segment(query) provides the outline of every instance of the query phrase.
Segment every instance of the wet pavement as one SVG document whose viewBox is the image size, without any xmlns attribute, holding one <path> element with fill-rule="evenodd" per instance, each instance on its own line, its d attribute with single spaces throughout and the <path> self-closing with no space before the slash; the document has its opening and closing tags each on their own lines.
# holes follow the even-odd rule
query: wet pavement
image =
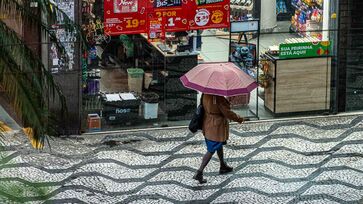
<svg viewBox="0 0 363 204">
<path fill-rule="evenodd" d="M 206 169 L 205 176 L 209 183 L 201 185 L 191 178 L 198 167 L 205 150 L 203 137 L 200 133 L 193 136 L 186 128 L 176 129 L 152 130 L 140 132 L 129 132 L 114 134 L 73 136 L 69 138 L 59 138 L 50 140 L 51 150 L 47 147 L 42 151 L 33 151 L 23 135 L 17 135 L 8 139 L 5 147 L 0 150 L 0 183 L 8 185 L 15 183 L 25 186 L 35 186 L 42 189 L 42 196 L 31 193 L 20 194 L 12 191 L 11 188 L 0 188 L 0 203 L 11 203 L 17 197 L 21 197 L 32 203 L 198 203 L 347 203 L 363 203 L 363 116 L 338 116 L 332 117 L 284 121 L 248 123 L 232 126 L 229 143 L 225 147 L 225 156 L 229 164 L 235 168 L 232 174 L 218 175 L 219 163 L 216 154 Z"/>
</svg>

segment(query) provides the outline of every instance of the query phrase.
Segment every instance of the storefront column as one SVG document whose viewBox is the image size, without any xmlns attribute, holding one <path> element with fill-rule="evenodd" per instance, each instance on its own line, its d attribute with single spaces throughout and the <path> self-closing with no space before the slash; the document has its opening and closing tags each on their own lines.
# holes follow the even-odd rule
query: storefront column
<svg viewBox="0 0 363 204">
<path fill-rule="evenodd" d="M 261 15 L 260 13 L 261 30 L 264 31 L 271 32 L 277 25 L 276 3 L 276 1 L 275 0 L 269 1 L 264 0 L 264 1 L 261 2 Z"/>
<path fill-rule="evenodd" d="M 330 15 L 330 0 L 324 0 L 323 6 L 324 10 L 323 15 L 323 31 L 322 40 L 324 41 L 328 41 L 329 39 L 329 31 Z"/>
</svg>

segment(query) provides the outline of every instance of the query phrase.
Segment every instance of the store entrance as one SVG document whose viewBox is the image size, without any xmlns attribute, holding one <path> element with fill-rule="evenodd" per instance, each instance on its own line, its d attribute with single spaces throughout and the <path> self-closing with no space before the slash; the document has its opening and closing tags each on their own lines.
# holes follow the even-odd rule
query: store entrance
<svg viewBox="0 0 363 204">
<path fill-rule="evenodd" d="M 237 108 L 245 117 L 254 117 L 260 119 L 269 119 L 281 117 L 330 113 L 335 102 L 332 97 L 334 93 L 334 87 L 332 87 L 335 67 L 332 67 L 332 59 L 336 56 L 335 47 L 336 32 L 330 31 L 336 23 L 336 1 L 319 0 L 321 1 L 287 0 L 265 1 L 258 7 L 251 11 L 249 5 L 262 3 L 257 1 L 236 1 L 231 4 L 231 12 L 234 20 L 245 20 L 261 19 L 259 38 L 251 32 L 232 34 L 230 50 L 235 51 L 237 46 L 243 55 L 255 56 L 254 50 L 258 50 L 256 54 L 258 62 L 256 66 L 249 66 L 247 57 L 239 63 L 240 68 L 258 81 L 260 87 L 250 95 L 250 102 L 246 106 Z M 281 46 L 287 49 L 298 49 L 290 53 L 300 53 L 301 55 L 280 56 Z M 314 49 L 320 47 L 315 53 L 308 55 L 309 51 L 304 48 Z"/>
</svg>

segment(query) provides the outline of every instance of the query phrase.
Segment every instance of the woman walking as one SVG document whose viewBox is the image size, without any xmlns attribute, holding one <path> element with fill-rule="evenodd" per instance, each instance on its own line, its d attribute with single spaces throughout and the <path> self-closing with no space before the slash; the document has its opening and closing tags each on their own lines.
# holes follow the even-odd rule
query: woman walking
<svg viewBox="0 0 363 204">
<path fill-rule="evenodd" d="M 205 168 L 216 151 L 220 161 L 220 168 L 219 173 L 224 174 L 233 171 L 232 167 L 228 166 L 224 160 L 223 145 L 225 145 L 229 137 L 229 120 L 231 120 L 240 123 L 244 122 L 243 118 L 239 116 L 231 110 L 229 101 L 225 97 L 221 96 L 206 94 L 202 94 L 202 103 L 204 108 L 203 133 L 205 140 L 207 148 L 207 152 L 203 157 L 200 167 L 197 171 L 193 178 L 198 181 L 202 184 L 207 182 L 207 180 L 203 178 L 203 172 Z"/>
<path fill-rule="evenodd" d="M 237 96 L 248 93 L 258 87 L 257 82 L 234 64 L 230 62 L 227 63 L 208 63 L 200 64 L 195 67 L 182 76 L 180 79 L 184 86 L 191 89 L 204 93 L 202 96 L 202 103 L 204 110 L 203 124 L 202 129 L 205 139 L 207 147 L 207 151 L 203 158 L 201 166 L 196 173 L 193 178 L 201 183 L 205 183 L 206 181 L 203 177 L 203 171 L 215 152 L 217 152 L 220 162 L 220 174 L 231 172 L 233 168 L 227 165 L 224 160 L 223 150 L 223 146 L 229 138 L 229 120 L 235 121 L 239 123 L 244 122 L 244 119 L 236 114 L 231 110 L 229 101 L 225 97 Z"/>
</svg>

